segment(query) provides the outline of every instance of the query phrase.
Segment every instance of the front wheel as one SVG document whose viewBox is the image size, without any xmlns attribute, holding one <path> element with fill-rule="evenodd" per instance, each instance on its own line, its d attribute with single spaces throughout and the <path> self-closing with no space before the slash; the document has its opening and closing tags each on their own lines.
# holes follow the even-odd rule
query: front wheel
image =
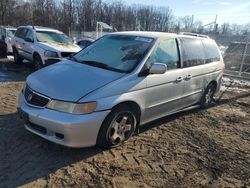
<svg viewBox="0 0 250 188">
<path fill-rule="evenodd" d="M 123 105 L 113 109 L 110 114 L 106 117 L 103 123 L 98 135 L 97 144 L 99 147 L 107 149 L 113 147 L 120 145 L 130 138 L 133 134 L 135 130 L 137 122 L 135 114 L 132 109 L 128 106 L 127 105 Z"/>
<path fill-rule="evenodd" d="M 42 60 L 39 55 L 35 55 L 34 60 L 34 66 L 35 70 L 38 70 L 44 67 L 43 64 Z"/>
<path fill-rule="evenodd" d="M 215 92 L 216 89 L 214 84 L 209 84 L 206 89 L 201 99 L 200 104 L 201 108 L 206 108 L 210 106 L 213 100 L 213 99 Z"/>
</svg>

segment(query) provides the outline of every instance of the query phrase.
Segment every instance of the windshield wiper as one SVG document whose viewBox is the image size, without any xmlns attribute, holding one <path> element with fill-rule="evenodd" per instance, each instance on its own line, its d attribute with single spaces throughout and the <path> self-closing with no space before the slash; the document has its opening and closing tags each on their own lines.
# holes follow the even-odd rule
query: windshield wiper
<svg viewBox="0 0 250 188">
<path fill-rule="evenodd" d="M 81 63 L 94 66 L 97 67 L 104 68 L 108 67 L 108 65 L 100 62 L 95 61 L 83 60 L 85 61 L 81 61 Z"/>
<path fill-rule="evenodd" d="M 125 71 L 111 67 L 104 63 L 99 62 L 95 61 L 86 60 L 79 62 L 85 64 L 90 65 L 96 67 L 97 67 L 113 71 L 120 72 L 124 73 Z"/>
</svg>

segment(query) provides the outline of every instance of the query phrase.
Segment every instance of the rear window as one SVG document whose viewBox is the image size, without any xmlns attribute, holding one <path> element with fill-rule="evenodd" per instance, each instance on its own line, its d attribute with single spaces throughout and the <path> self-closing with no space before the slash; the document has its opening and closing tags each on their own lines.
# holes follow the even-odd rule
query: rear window
<svg viewBox="0 0 250 188">
<path fill-rule="evenodd" d="M 183 60 L 183 66 L 186 67 L 195 66 L 200 65 L 205 63 L 205 59 L 206 59 L 203 45 L 200 39 L 190 38 L 181 38 L 181 44 Z"/>
<path fill-rule="evenodd" d="M 220 59 L 220 53 L 215 42 L 211 40 L 203 40 L 202 42 L 204 46 L 206 57 L 206 63 L 214 62 L 215 61 L 219 61 Z"/>
</svg>

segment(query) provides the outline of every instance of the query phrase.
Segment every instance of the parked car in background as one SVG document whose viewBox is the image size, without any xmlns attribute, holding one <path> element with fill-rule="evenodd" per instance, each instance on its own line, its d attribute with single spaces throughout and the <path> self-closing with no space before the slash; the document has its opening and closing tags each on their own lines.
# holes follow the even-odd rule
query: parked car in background
<svg viewBox="0 0 250 188">
<path fill-rule="evenodd" d="M 94 42 L 94 40 L 90 38 L 84 38 L 79 40 L 75 43 L 83 49 L 90 45 Z"/>
<path fill-rule="evenodd" d="M 96 145 L 107 148 L 119 145 L 130 138 L 138 126 L 176 112 L 189 109 L 194 105 L 199 104 L 203 109 L 210 105 L 214 95 L 219 90 L 224 69 L 224 63 L 217 45 L 212 39 L 202 35 L 193 36 L 153 32 L 121 32 L 106 35 L 96 41 L 91 45 L 73 56 L 72 58 L 42 69 L 32 74 L 27 78 L 26 83 L 19 97 L 19 113 L 24 120 L 26 129 L 48 140 L 71 147 L 84 147 Z"/>
<path fill-rule="evenodd" d="M 39 69 L 47 65 L 49 65 L 65 59 L 71 55 L 75 53 L 80 51 L 81 49 L 80 47 L 72 43 L 66 35 L 60 31 L 53 29 L 44 27 L 34 26 L 19 26 L 12 40 L 13 53 L 14 57 L 14 61 L 17 63 L 21 63 L 23 59 L 29 60 L 34 63 L 35 69 Z"/>
<path fill-rule="evenodd" d="M 4 41 L 6 45 L 6 49 L 5 49 L 7 54 L 12 54 L 13 52 L 12 46 L 11 44 L 11 40 L 14 35 L 16 31 L 16 28 L 8 26 L 1 26 L 0 29 L 0 38 L 3 43 Z"/>
</svg>

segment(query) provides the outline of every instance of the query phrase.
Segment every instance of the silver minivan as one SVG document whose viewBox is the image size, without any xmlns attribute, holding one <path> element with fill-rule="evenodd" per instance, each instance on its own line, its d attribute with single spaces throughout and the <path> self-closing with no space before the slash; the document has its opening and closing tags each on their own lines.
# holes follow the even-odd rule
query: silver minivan
<svg viewBox="0 0 250 188">
<path fill-rule="evenodd" d="M 224 68 L 224 63 L 216 43 L 211 39 L 203 35 L 162 33 L 154 32 L 119 32 L 106 35 L 96 41 L 85 49 L 74 55 L 71 59 L 62 61 L 35 72 L 28 77 L 19 97 L 19 112 L 22 119 L 24 119 L 26 129 L 46 139 L 59 144 L 71 147 L 85 147 L 97 145 L 104 148 L 108 148 L 119 145 L 130 138 L 138 126 L 170 114 L 186 109 L 198 104 L 203 108 L 208 107 L 212 100 L 214 94 L 219 90 Z"/>
</svg>

